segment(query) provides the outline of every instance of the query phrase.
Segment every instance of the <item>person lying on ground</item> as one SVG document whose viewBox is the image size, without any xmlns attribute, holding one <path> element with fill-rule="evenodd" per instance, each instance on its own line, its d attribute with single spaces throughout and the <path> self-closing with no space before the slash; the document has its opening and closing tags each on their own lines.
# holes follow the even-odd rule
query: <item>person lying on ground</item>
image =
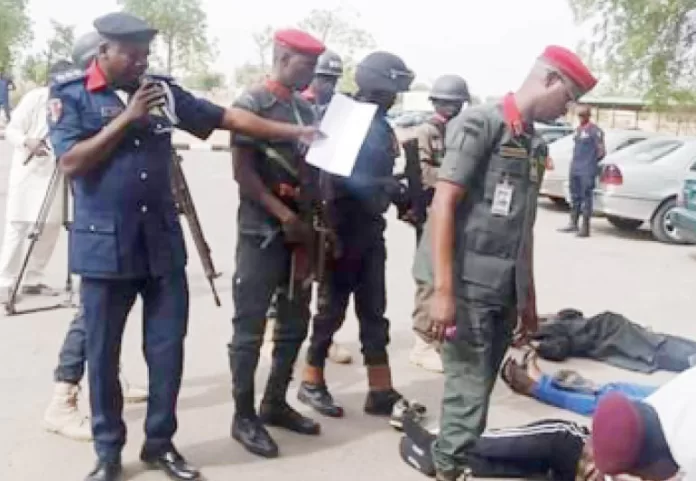
<svg viewBox="0 0 696 481">
<path fill-rule="evenodd" d="M 696 360 L 696 342 L 687 338 L 655 332 L 631 321 L 622 315 L 608 311 L 586 318 L 583 313 L 576 309 L 563 309 L 557 313 L 542 317 L 539 329 L 532 335 L 533 343 L 542 358 L 558 362 L 574 357 L 588 358 L 604 362 L 623 369 L 646 373 L 662 370 L 673 372 L 681 372 L 692 366 Z"/>
<path fill-rule="evenodd" d="M 552 375 L 545 374 L 538 366 L 536 352 L 530 349 L 525 355 L 522 364 L 518 364 L 512 357 L 508 357 L 501 368 L 501 379 L 516 393 L 534 398 L 544 403 L 579 414 L 589 416 L 594 412 L 599 401 L 609 393 L 619 392 L 634 400 L 642 400 L 656 391 L 657 387 L 621 382 L 614 382 L 600 385 L 595 383 L 572 370 L 561 370 Z"/>
</svg>

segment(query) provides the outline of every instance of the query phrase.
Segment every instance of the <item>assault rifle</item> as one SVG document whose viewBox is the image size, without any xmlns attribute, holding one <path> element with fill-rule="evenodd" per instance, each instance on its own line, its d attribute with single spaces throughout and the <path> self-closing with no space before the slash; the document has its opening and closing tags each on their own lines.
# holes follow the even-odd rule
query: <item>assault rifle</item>
<svg viewBox="0 0 696 481">
<path fill-rule="evenodd" d="M 420 158 L 418 140 L 416 139 L 410 139 L 402 143 L 405 160 L 405 167 L 404 172 L 396 175 L 395 177 L 399 182 L 406 181 L 403 192 L 404 200 L 397 204 L 399 218 L 413 224 L 417 231 L 421 229 L 426 220 L 428 200 L 424 191 L 422 180 L 421 162 Z"/>
<path fill-rule="evenodd" d="M 214 280 L 222 275 L 216 271 L 211 255 L 211 250 L 204 237 L 202 229 L 181 164 L 183 159 L 173 148 L 172 151 L 171 188 L 178 213 L 186 218 L 190 231 L 203 266 L 205 275 L 208 280 L 211 289 L 215 304 L 220 308 L 221 304 L 214 281 Z"/>
</svg>

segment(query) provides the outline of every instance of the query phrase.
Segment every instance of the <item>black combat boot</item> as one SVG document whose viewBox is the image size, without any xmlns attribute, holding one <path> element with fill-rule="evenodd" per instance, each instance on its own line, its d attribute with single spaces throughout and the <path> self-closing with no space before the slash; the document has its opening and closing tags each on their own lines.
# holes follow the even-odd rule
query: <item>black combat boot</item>
<svg viewBox="0 0 696 481">
<path fill-rule="evenodd" d="M 311 435 L 318 435 L 321 431 L 319 423 L 309 418 L 302 415 L 291 407 L 285 400 L 263 400 L 259 412 L 259 417 L 264 424 L 271 426 L 283 428 L 300 434 Z"/>
<path fill-rule="evenodd" d="M 578 232 L 578 228 L 579 212 L 576 208 L 571 211 L 569 224 L 565 227 L 558 229 L 559 232 L 566 233 L 571 233 Z"/>
<path fill-rule="evenodd" d="M 276 427 L 280 427 L 301 434 L 312 435 L 316 435 L 320 434 L 320 425 L 313 420 L 300 414 L 289 405 L 286 400 L 287 390 L 291 377 L 291 368 L 285 365 L 275 365 L 269 377 L 265 393 L 260 406 L 259 417 L 264 424 Z"/>
<path fill-rule="evenodd" d="M 343 407 L 337 404 L 328 390 L 326 384 L 322 383 L 315 384 L 305 381 L 301 383 L 298 393 L 298 399 L 305 404 L 311 407 L 321 414 L 330 417 L 340 418 L 344 416 L 344 411 Z"/>
<path fill-rule="evenodd" d="M 232 437 L 244 446 L 251 453 L 267 458 L 276 458 L 279 454 L 279 450 L 277 445 L 256 415 L 242 415 L 238 413 L 234 416 L 231 432 Z"/>
<path fill-rule="evenodd" d="M 577 232 L 577 237 L 584 238 L 586 238 L 590 236 L 590 216 L 588 215 L 583 215 L 581 224 L 578 234 Z"/>
</svg>

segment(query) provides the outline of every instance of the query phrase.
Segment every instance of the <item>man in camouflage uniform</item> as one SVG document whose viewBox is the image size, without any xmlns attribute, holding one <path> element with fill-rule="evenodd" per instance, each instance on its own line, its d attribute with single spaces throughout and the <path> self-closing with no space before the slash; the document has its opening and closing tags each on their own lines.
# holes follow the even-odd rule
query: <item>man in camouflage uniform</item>
<svg viewBox="0 0 696 481">
<path fill-rule="evenodd" d="M 555 119 L 566 112 L 567 106 L 594 87 L 596 80 L 575 54 L 562 47 L 552 46 L 545 50 L 518 91 L 507 95 L 499 104 L 468 108 L 447 126 L 446 148 L 428 221 L 414 266 L 415 279 L 431 284 L 433 293 L 430 304 L 432 338 L 444 342 L 441 350 L 445 374 L 445 384 L 440 431 L 432 449 L 439 481 L 456 481 L 467 474 L 467 454 L 485 428 L 490 396 L 500 364 L 512 339 L 519 313 L 520 322 L 518 333 L 522 338 L 537 325 L 536 298 L 533 275 L 533 227 L 536 215 L 538 188 L 544 172 L 547 148 L 533 129 L 533 122 Z"/>
<path fill-rule="evenodd" d="M 467 83 L 463 78 L 457 75 L 444 75 L 435 80 L 429 98 L 432 102 L 435 110 L 434 115 L 426 122 L 417 128 L 416 136 L 418 140 L 421 163 L 422 181 L 427 204 L 431 203 L 437 179 L 437 172 L 444 154 L 444 141 L 446 126 L 448 122 L 459 114 L 465 102 L 470 102 L 470 95 Z M 423 282 L 417 282 L 413 318 L 413 328 L 417 335 L 415 344 L 409 356 L 410 362 L 427 370 L 435 372 L 442 372 L 442 362 L 439 355 L 437 342 L 432 341 L 427 334 L 430 323 L 428 308 L 428 301 L 433 292 L 428 284 Z M 422 227 L 416 226 L 417 243 L 422 236 Z"/>
</svg>

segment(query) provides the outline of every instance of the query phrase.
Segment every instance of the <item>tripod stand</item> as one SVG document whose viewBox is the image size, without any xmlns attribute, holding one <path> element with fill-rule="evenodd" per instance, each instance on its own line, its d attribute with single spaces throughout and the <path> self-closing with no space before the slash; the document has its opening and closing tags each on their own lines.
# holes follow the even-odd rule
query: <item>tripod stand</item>
<svg viewBox="0 0 696 481">
<path fill-rule="evenodd" d="M 35 247 L 42 234 L 63 177 L 57 162 L 53 171 L 36 220 L 28 236 L 30 243 L 23 259 L 20 270 L 11 289 L 5 308 L 7 315 L 25 314 L 63 308 L 76 307 L 72 300 L 73 294 L 72 276 L 68 267 L 65 288 L 65 300 L 57 304 L 21 310 L 16 309 L 17 296 L 29 262 Z M 70 226 L 68 211 L 69 192 L 67 179 L 63 184 L 62 193 L 63 202 L 62 207 L 62 226 L 69 232 Z"/>
</svg>

